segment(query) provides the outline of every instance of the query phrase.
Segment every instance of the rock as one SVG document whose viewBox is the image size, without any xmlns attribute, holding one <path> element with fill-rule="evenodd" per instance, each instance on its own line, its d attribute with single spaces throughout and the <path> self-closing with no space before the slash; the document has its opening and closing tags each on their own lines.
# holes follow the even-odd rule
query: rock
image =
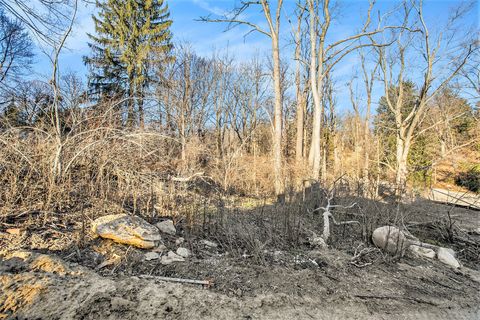
<svg viewBox="0 0 480 320">
<path fill-rule="evenodd" d="M 190 255 L 190 251 L 188 249 L 183 247 L 179 247 L 176 251 L 176 254 L 184 258 L 188 258 Z"/>
<path fill-rule="evenodd" d="M 216 248 L 218 245 L 214 242 L 207 240 L 201 240 L 200 243 L 201 243 L 208 247 L 212 248 Z"/>
<path fill-rule="evenodd" d="M 378 247 L 389 253 L 402 256 L 405 250 L 408 245 L 408 242 L 405 237 L 404 233 L 397 228 L 392 226 L 384 226 L 378 228 L 373 231 L 372 238 L 374 244 Z"/>
<path fill-rule="evenodd" d="M 166 256 L 162 256 L 161 263 L 164 265 L 168 265 L 174 262 L 184 262 L 185 260 L 184 258 L 171 251 L 170 250 Z"/>
<path fill-rule="evenodd" d="M 456 255 L 455 251 L 454 250 L 449 248 L 439 247 L 439 250 L 442 249 L 447 252 L 452 256 L 455 257 Z"/>
<path fill-rule="evenodd" d="M 115 215 L 109 215 L 101 217 L 93 221 L 92 226 L 92 231 L 101 237 L 109 239 L 119 243 L 125 244 L 147 249 L 155 247 L 155 241 L 162 240 L 157 228 L 147 222 L 140 217 L 132 216 L 125 214 L 117 214 Z"/>
<path fill-rule="evenodd" d="M 155 260 L 160 258 L 160 255 L 156 252 L 149 252 L 145 254 L 145 260 L 149 261 L 151 260 Z"/>
<path fill-rule="evenodd" d="M 417 245 L 411 245 L 409 248 L 409 250 L 413 253 L 418 256 L 424 257 L 432 259 L 435 258 L 436 253 L 435 252 L 435 251 L 429 248 L 422 247 Z"/>
<path fill-rule="evenodd" d="M 311 242 L 312 246 L 323 249 L 328 248 L 328 246 L 325 241 L 322 237 L 313 237 L 310 242 Z"/>
<path fill-rule="evenodd" d="M 161 232 L 166 233 L 171 235 L 175 235 L 176 233 L 176 229 L 174 225 L 172 220 L 166 220 L 156 224 L 157 227 Z"/>
<path fill-rule="evenodd" d="M 167 254 L 168 257 L 176 261 L 182 262 L 186 260 L 182 259 L 184 258 L 171 251 L 170 250 Z"/>
<path fill-rule="evenodd" d="M 175 244 L 178 245 L 182 244 L 184 242 L 184 238 L 182 237 L 178 237 L 180 238 L 176 239 Z"/>
<path fill-rule="evenodd" d="M 161 264 L 166 265 L 168 265 L 174 262 L 166 256 L 162 256 L 161 263 Z"/>
<path fill-rule="evenodd" d="M 451 249 L 441 247 L 438 249 L 437 256 L 439 261 L 454 268 L 459 268 L 460 264 L 455 257 L 455 252 Z"/>
<path fill-rule="evenodd" d="M 161 244 L 152 250 L 155 252 L 161 253 L 167 250 L 167 247 L 163 244 Z"/>
</svg>

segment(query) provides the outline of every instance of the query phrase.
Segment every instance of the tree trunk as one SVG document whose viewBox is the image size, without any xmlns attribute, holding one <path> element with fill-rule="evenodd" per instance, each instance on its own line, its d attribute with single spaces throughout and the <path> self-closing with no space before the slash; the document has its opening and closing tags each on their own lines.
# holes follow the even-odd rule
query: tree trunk
<svg viewBox="0 0 480 320">
<path fill-rule="evenodd" d="M 135 119 L 134 100 L 134 86 L 133 75 L 130 75 L 129 78 L 128 88 L 127 95 L 128 93 L 127 100 L 127 126 L 131 128 L 134 127 L 135 123 Z"/>
<path fill-rule="evenodd" d="M 370 126 L 369 128 L 370 121 L 371 99 L 371 94 L 367 89 L 367 107 L 364 128 L 363 147 L 364 157 L 363 172 L 362 176 L 363 180 L 364 196 L 366 196 L 368 192 L 369 184 L 369 148 L 370 144 L 369 142 Z"/>
<path fill-rule="evenodd" d="M 317 50 L 316 46 L 317 42 L 317 36 L 315 28 L 315 13 L 313 3 L 313 1 L 309 1 L 310 9 L 309 7 L 310 15 L 310 44 L 311 48 L 310 57 L 310 76 L 312 93 L 314 105 L 312 130 L 311 143 L 309 157 L 309 164 L 311 168 L 312 179 L 318 181 L 320 176 L 321 158 L 321 121 L 323 116 L 322 113 L 322 92 L 321 88 L 323 87 L 323 52 L 322 48 L 319 48 L 318 55 L 318 60 L 317 59 Z M 317 61 L 319 65 L 317 70 Z"/>
<path fill-rule="evenodd" d="M 407 140 L 399 135 L 397 135 L 396 166 L 396 184 L 398 192 L 403 192 L 406 186 L 408 171 L 407 163 L 410 146 L 410 141 Z"/>
<path fill-rule="evenodd" d="M 138 105 L 139 121 L 139 125 L 141 130 L 144 130 L 145 124 L 144 105 L 144 95 L 143 88 L 141 88 L 138 97 Z"/>
<path fill-rule="evenodd" d="M 181 157 L 182 161 L 185 161 L 186 159 L 186 129 L 185 116 L 184 112 L 181 113 L 180 122 L 180 131 L 181 151 Z"/>
<path fill-rule="evenodd" d="M 274 178 L 275 192 L 278 197 L 282 197 L 284 193 L 282 178 L 282 150 L 281 146 L 282 136 L 282 102 L 281 81 L 280 64 L 279 45 L 278 34 L 272 34 L 272 43 L 273 65 L 273 74 L 275 98 L 274 111 L 274 121 L 273 144 L 274 170 Z"/>
<path fill-rule="evenodd" d="M 301 163 L 303 161 L 304 145 L 304 116 L 305 104 L 303 94 L 301 91 L 300 84 L 297 84 L 297 95 L 296 118 L 296 159 L 297 163 Z"/>
<path fill-rule="evenodd" d="M 327 147 L 324 142 L 322 150 L 321 169 L 321 181 L 324 183 L 326 183 L 327 179 Z"/>
<path fill-rule="evenodd" d="M 299 163 L 303 162 L 304 142 L 303 138 L 304 136 L 304 119 L 305 101 L 303 91 L 301 87 L 301 39 L 301 29 L 302 15 L 299 15 L 298 20 L 298 27 L 295 35 L 295 39 L 296 45 L 295 49 L 296 71 L 295 75 L 296 97 L 296 152 L 295 154 L 296 162 Z"/>
</svg>

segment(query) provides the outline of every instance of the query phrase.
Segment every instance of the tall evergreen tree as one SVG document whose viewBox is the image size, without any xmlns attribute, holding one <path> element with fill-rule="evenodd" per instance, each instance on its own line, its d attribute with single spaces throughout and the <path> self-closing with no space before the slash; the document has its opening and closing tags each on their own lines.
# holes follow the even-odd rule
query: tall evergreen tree
<svg viewBox="0 0 480 320">
<path fill-rule="evenodd" d="M 90 66 L 91 72 L 89 81 L 90 91 L 102 97 L 118 97 L 126 99 L 127 113 L 127 124 L 132 126 L 139 120 L 141 127 L 144 121 L 143 108 L 143 100 L 145 92 L 155 79 L 153 70 L 159 68 L 168 61 L 169 54 L 172 48 L 170 27 L 172 22 L 169 18 L 168 5 L 162 0 L 107 0 L 103 2 L 96 1 L 99 12 L 98 16 L 92 16 L 95 24 L 96 35 L 88 34 L 93 43 L 89 44 L 92 50 L 92 55 L 85 58 L 85 62 Z"/>
</svg>

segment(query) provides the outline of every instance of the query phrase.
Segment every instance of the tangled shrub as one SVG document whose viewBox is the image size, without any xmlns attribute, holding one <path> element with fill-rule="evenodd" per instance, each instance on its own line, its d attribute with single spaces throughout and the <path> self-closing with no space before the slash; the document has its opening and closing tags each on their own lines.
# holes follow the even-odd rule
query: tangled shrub
<svg viewBox="0 0 480 320">
<path fill-rule="evenodd" d="M 473 192 L 480 193 L 480 165 L 475 165 L 465 172 L 463 172 L 457 175 L 455 179 L 455 183 L 460 186 L 464 187 Z"/>
</svg>

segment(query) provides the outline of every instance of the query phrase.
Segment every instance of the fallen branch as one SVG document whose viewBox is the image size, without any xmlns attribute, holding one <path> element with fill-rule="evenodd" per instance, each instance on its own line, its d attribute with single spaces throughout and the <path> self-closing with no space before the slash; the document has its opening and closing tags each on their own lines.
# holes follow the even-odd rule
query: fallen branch
<svg viewBox="0 0 480 320">
<path fill-rule="evenodd" d="M 210 287 L 214 285 L 213 280 L 200 280 L 190 279 L 176 278 L 159 276 L 141 275 L 138 276 L 141 278 L 148 279 L 152 279 L 161 281 L 170 282 L 183 283 L 192 284 L 203 285 L 207 287 Z"/>
<path fill-rule="evenodd" d="M 372 262 L 367 262 L 361 263 L 360 260 L 365 256 L 373 252 L 381 252 L 378 248 L 374 247 L 366 247 L 360 250 L 359 250 L 362 245 L 364 244 L 360 244 L 355 250 L 354 256 L 350 259 L 350 263 L 355 266 L 359 268 L 362 268 L 368 266 L 372 264 Z"/>
</svg>

